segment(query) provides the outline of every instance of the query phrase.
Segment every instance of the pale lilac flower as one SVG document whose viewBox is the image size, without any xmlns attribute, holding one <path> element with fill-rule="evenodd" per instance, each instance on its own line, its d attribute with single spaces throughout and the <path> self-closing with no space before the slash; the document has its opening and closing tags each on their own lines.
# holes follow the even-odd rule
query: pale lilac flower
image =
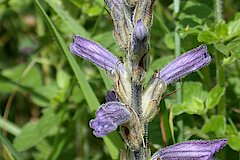
<svg viewBox="0 0 240 160">
<path fill-rule="evenodd" d="M 208 53 L 206 45 L 200 45 L 200 46 L 189 51 L 177 58 L 162 69 L 156 76 L 157 76 L 162 79 L 168 84 L 172 83 L 172 82 L 176 81 L 190 73 L 198 70 L 209 64 L 211 60 L 211 56 Z"/>
<path fill-rule="evenodd" d="M 109 133 L 117 129 L 118 126 L 123 124 L 129 121 L 130 117 L 130 113 L 127 108 L 126 106 L 119 102 L 109 102 L 105 104 L 103 104 L 101 105 L 96 113 L 96 118 L 90 121 L 89 123 L 90 127 L 94 129 L 93 134 L 97 137 L 101 137 L 105 136 Z"/>
<path fill-rule="evenodd" d="M 216 152 L 217 152 L 227 144 L 227 140 L 225 139 L 220 139 L 218 140 L 211 140 L 207 141 L 201 140 L 192 141 L 188 141 L 180 143 L 161 149 L 155 153 L 152 157 L 152 160 L 211 160 Z"/>
<path fill-rule="evenodd" d="M 74 38 L 73 42 L 70 47 L 71 53 L 72 51 L 75 55 L 79 56 L 84 59 L 91 62 L 107 71 L 111 74 L 113 74 L 116 68 L 121 71 L 124 71 L 124 67 L 122 63 L 111 53 L 102 47 L 98 44 L 80 36 L 75 35 Z"/>
</svg>

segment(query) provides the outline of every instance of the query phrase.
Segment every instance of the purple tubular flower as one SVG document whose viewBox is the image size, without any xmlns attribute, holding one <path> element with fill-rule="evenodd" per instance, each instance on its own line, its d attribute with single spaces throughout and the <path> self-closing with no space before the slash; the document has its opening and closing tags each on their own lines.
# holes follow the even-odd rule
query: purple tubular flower
<svg viewBox="0 0 240 160">
<path fill-rule="evenodd" d="M 209 160 L 214 157 L 213 156 L 213 155 L 227 144 L 227 140 L 225 139 L 218 139 L 220 140 L 216 140 L 204 141 L 205 140 L 189 141 L 180 143 L 164 148 L 158 151 L 152 156 L 152 160 L 158 160 L 156 159 L 167 160 Z"/>
<path fill-rule="evenodd" d="M 107 71 L 111 74 L 113 74 L 117 66 L 118 70 L 124 70 L 124 67 L 122 63 L 111 53 L 96 43 L 89 40 L 80 36 L 75 35 L 74 38 L 73 42 L 70 46 L 70 48 L 71 52 L 78 56 L 79 56 L 84 59 L 91 62 Z"/>
<path fill-rule="evenodd" d="M 96 118 L 90 121 L 89 123 L 90 127 L 94 129 L 93 134 L 97 137 L 102 137 L 115 130 L 116 130 L 118 126 L 123 124 L 129 121 L 130 117 L 130 113 L 126 107 L 122 103 L 118 102 L 108 102 L 108 103 L 101 105 L 97 112 L 96 113 Z"/>
<path fill-rule="evenodd" d="M 200 46 L 189 51 L 177 58 L 169 64 L 162 69 L 156 76 L 157 76 L 162 79 L 168 84 L 169 84 L 183 77 L 192 72 L 196 71 L 205 66 L 209 64 L 211 60 L 211 56 L 208 54 L 207 47 L 206 45 L 200 45 Z"/>
</svg>

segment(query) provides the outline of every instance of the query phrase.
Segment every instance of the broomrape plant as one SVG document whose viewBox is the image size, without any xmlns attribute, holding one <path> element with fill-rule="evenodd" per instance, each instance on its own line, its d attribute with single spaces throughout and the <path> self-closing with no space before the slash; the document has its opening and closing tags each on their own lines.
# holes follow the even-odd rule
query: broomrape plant
<svg viewBox="0 0 240 160">
<path fill-rule="evenodd" d="M 93 130 L 93 134 L 97 137 L 102 137 L 115 130 L 119 127 L 122 136 L 130 151 L 127 159 L 137 159 L 135 160 L 150 159 L 173 160 L 209 160 L 213 158 L 214 153 L 219 150 L 227 144 L 227 140 L 223 139 L 208 141 L 203 140 L 182 142 L 159 150 L 151 156 L 150 150 L 147 145 L 148 141 L 147 137 L 148 133 L 148 122 L 151 121 L 159 110 L 158 106 L 162 96 L 168 85 L 176 81 L 190 73 L 198 70 L 207 65 L 211 62 L 211 57 L 208 52 L 206 45 L 201 45 L 183 54 L 174 60 L 162 69 L 153 75 L 145 88 L 143 88 L 143 80 L 145 79 L 147 70 L 148 55 L 150 48 L 149 41 L 150 37 L 149 32 L 152 21 L 152 12 L 154 0 L 105 0 L 112 18 L 114 27 L 114 36 L 116 41 L 119 46 L 126 54 L 122 62 L 110 52 L 98 44 L 80 36 L 74 36 L 74 40 L 70 47 L 71 52 L 80 57 L 98 66 L 107 71 L 114 82 L 114 90 L 107 92 L 107 102 L 99 107 L 96 113 L 96 118 L 90 121 L 89 125 Z"/>
</svg>

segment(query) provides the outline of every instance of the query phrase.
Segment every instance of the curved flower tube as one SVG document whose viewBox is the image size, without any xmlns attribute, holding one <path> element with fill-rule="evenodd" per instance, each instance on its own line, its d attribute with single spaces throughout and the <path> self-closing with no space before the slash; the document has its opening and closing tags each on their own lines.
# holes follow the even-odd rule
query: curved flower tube
<svg viewBox="0 0 240 160">
<path fill-rule="evenodd" d="M 211 61 L 211 56 L 208 54 L 207 47 L 206 45 L 200 45 L 200 46 L 189 51 L 180 56 L 166 66 L 159 72 L 158 72 L 156 76 L 162 79 L 168 84 L 172 83 L 176 81 L 190 73 L 198 70 L 209 64 Z"/>
<path fill-rule="evenodd" d="M 76 35 L 74 38 L 73 42 L 70 46 L 70 48 L 71 52 L 80 57 L 95 64 L 96 65 L 107 71 L 111 74 L 113 74 L 116 68 L 121 71 L 123 71 L 125 70 L 123 64 L 111 53 L 98 44 L 80 36 Z"/>
<path fill-rule="evenodd" d="M 227 144 L 227 140 L 225 139 L 221 139 L 217 140 L 211 140 L 207 141 L 201 140 L 192 141 L 188 141 L 180 143 L 161 149 L 154 154 L 151 159 L 154 160 L 200 160 L 211 160 L 216 152 L 217 152 Z"/>
</svg>

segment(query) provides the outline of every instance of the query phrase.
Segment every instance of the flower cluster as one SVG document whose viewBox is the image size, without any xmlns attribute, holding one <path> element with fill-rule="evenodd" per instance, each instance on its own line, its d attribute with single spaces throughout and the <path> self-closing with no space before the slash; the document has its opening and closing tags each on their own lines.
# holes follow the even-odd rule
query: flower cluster
<svg viewBox="0 0 240 160">
<path fill-rule="evenodd" d="M 154 0 L 105 0 L 112 18 L 114 26 L 114 34 L 116 41 L 120 47 L 126 52 L 126 56 L 122 62 L 111 53 L 100 45 L 92 41 L 80 36 L 74 36 L 74 40 L 70 47 L 71 52 L 80 57 L 98 66 L 107 71 L 114 81 L 114 90 L 108 92 L 107 97 L 107 102 L 101 105 L 96 113 L 96 118 L 90 121 L 89 126 L 94 129 L 93 134 L 97 137 L 102 137 L 115 130 L 120 126 L 120 132 L 128 147 L 135 153 L 140 153 L 142 148 L 146 148 L 144 137 L 147 132 L 147 123 L 155 116 L 158 111 L 158 107 L 163 93 L 168 85 L 176 81 L 190 73 L 198 70 L 207 65 L 211 62 L 211 57 L 208 52 L 206 45 L 202 45 L 187 52 L 178 57 L 155 74 L 144 89 L 142 83 L 146 75 L 147 67 L 147 55 L 149 51 L 149 30 L 151 26 L 152 16 L 152 8 Z M 222 148 L 226 143 L 226 139 L 221 140 L 207 141 L 192 141 L 180 143 L 160 150 L 153 155 L 151 159 L 172 160 L 177 160 L 198 159 L 207 160 L 211 158 L 215 152 Z"/>
</svg>

